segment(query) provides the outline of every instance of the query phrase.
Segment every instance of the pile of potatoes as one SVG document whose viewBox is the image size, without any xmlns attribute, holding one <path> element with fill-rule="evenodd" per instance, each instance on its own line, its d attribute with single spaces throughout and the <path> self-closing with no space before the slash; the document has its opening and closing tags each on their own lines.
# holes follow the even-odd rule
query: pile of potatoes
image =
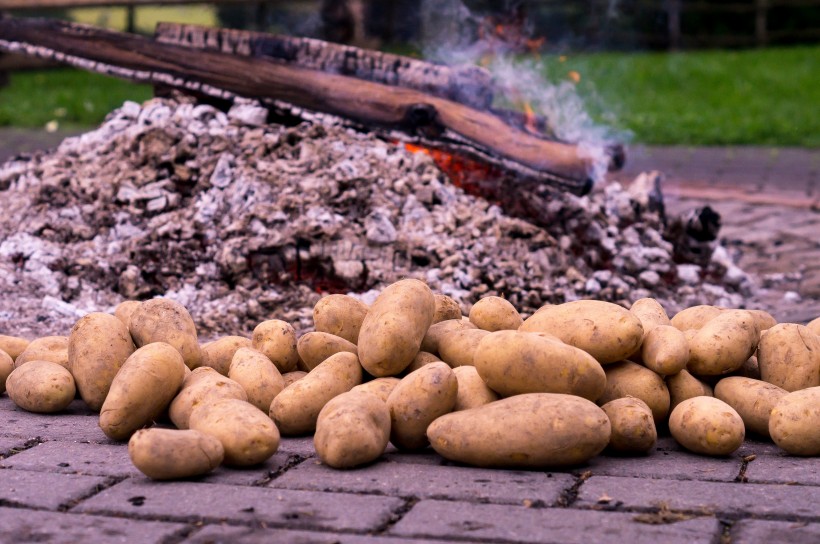
<svg viewBox="0 0 820 544">
<path fill-rule="evenodd" d="M 628 310 L 607 302 L 584 300 L 545 306 L 525 320 L 506 299 L 490 296 L 477 302 L 466 317 L 453 299 L 433 293 L 424 282 L 407 278 L 384 289 L 371 307 L 348 295 L 329 295 L 314 307 L 315 330 L 299 337 L 288 323 L 276 319 L 260 323 L 249 337 L 229 336 L 200 345 L 194 321 L 184 307 L 168 299 L 122 303 L 112 314 L 92 313 L 80 319 L 67 337 L 47 337 L 32 341 L 0 335 L 0 383 L 18 407 L 35 412 L 59 412 L 78 396 L 100 414 L 99 427 L 112 439 L 126 441 L 135 466 L 153 479 L 175 479 L 203 474 L 222 464 L 240 467 L 260 464 L 276 452 L 281 436 L 314 435 L 315 450 L 323 462 L 334 468 L 350 468 L 377 460 L 390 442 L 401 451 L 432 448 L 447 459 L 481 467 L 561 467 L 581 464 L 608 448 L 619 453 L 644 454 L 654 448 L 658 427 L 667 425 L 673 437 L 688 450 L 705 455 L 729 455 L 741 445 L 747 432 L 770 439 L 792 455 L 820 455 L 820 317 L 806 326 L 776 322 L 767 312 L 695 306 L 670 317 L 654 299 L 640 299 Z"/>
</svg>

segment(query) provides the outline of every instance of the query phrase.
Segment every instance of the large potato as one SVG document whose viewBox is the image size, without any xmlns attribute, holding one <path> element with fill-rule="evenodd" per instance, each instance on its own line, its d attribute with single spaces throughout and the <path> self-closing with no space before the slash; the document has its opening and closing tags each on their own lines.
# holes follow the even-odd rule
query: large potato
<svg viewBox="0 0 820 544">
<path fill-rule="evenodd" d="M 284 388 L 284 380 L 281 374 L 268 358 L 259 351 L 249 348 L 240 348 L 234 355 L 229 368 L 228 377 L 239 384 L 247 392 L 248 402 L 267 414 L 273 400 Z"/>
<path fill-rule="evenodd" d="M 202 355 L 202 365 L 213 368 L 222 375 L 227 376 L 235 353 L 241 348 L 251 348 L 252 344 L 250 339 L 240 336 L 226 336 L 204 345 L 201 347 Z"/>
<path fill-rule="evenodd" d="M 236 399 L 224 398 L 200 405 L 193 410 L 189 419 L 190 428 L 215 437 L 221 442 L 224 450 L 224 463 L 233 466 L 252 466 L 263 462 L 268 459 L 278 450 L 280 435 L 275 425 L 266 414 L 247 402 Z"/>
<path fill-rule="evenodd" d="M 577 396 L 546 393 L 532 393 L 507 398 L 473 409 L 456 412 L 439 417 L 429 427 L 427 431 L 432 447 L 446 459 L 481 467 L 540 468 L 557 467 L 582 464 L 602 451 L 610 440 L 610 423 L 605 413 L 593 403 Z"/>
<path fill-rule="evenodd" d="M 663 422 L 669 413 L 670 401 L 670 393 L 663 379 L 656 373 L 640 365 L 626 360 L 616 364 L 605 367 L 606 377 L 606 386 L 604 392 L 596 401 L 601 405 L 616 399 L 630 396 L 635 397 L 643 401 L 650 407 L 656 424 Z"/>
<path fill-rule="evenodd" d="M 592 356 L 582 350 L 537 334 L 514 331 L 498 331 L 485 337 L 478 346 L 473 361 L 478 373 L 490 388 L 503 396 L 537 392 L 566 393 L 580 396 L 593 401 L 600 397 L 606 386 L 606 376 L 602 367 Z"/>
<path fill-rule="evenodd" d="M 427 285 L 419 280 L 408 279 L 397 282 L 385 288 L 375 301 L 364 320 L 359 337 L 359 358 L 364 369 L 375 377 L 391 376 L 398 374 L 408 366 L 419 351 L 423 339 L 433 320 L 435 312 L 435 297 Z"/>
<path fill-rule="evenodd" d="M 811 387 L 820 386 L 820 337 L 811 332 L 808 328 L 801 325 L 786 323 L 782 323 L 775 326 L 766 331 L 761 337 L 758 350 L 758 362 L 762 380 L 773 384 L 790 392 Z"/>
<path fill-rule="evenodd" d="M 11 356 L 1 349 L 0 350 L 0 394 L 6 391 L 6 381 L 8 377 L 14 369 L 14 361 Z"/>
<path fill-rule="evenodd" d="M 318 417 L 314 439 L 315 450 L 322 461 L 333 468 L 350 468 L 371 462 L 381 456 L 387 446 L 390 434 L 390 411 L 387 404 L 371 393 L 350 391 L 331 399 L 322 409 Z"/>
<path fill-rule="evenodd" d="M 24 351 L 15 358 L 15 368 L 32 361 L 49 361 L 64 367 L 70 372 L 68 352 L 69 337 L 65 336 L 48 336 L 35 339 L 29 343 Z"/>
<path fill-rule="evenodd" d="M 101 408 L 99 424 L 106 436 L 115 440 L 126 440 L 137 430 L 151 424 L 169 405 L 179 390 L 185 377 L 185 362 L 178 350 L 169 344 L 160 342 L 145 345 L 138 349 L 126 360 L 113 380 L 108 394 Z"/>
<path fill-rule="evenodd" d="M 323 332 L 312 332 L 304 334 L 300 337 L 297 343 L 297 349 L 299 357 L 309 372 L 332 355 L 342 352 L 348 352 L 358 355 L 358 349 L 356 345 L 344 338 Z"/>
<path fill-rule="evenodd" d="M 731 406 L 740 416 L 747 430 L 769 438 L 769 421 L 771 412 L 775 405 L 787 394 L 786 390 L 766 382 L 742 377 L 728 377 L 723 379 L 715 386 L 714 393 L 715 397 Z"/>
<path fill-rule="evenodd" d="M 224 456 L 224 448 L 216 437 L 193 430 L 180 430 L 151 428 L 137 431 L 130 439 L 128 445 L 129 456 L 137 469 L 150 478 L 156 480 L 167 480 L 187 478 L 206 474 L 220 465 Z"/>
<path fill-rule="evenodd" d="M 316 331 L 328 333 L 342 338 L 354 344 L 358 343 L 358 338 L 361 327 L 369 307 L 363 302 L 349 295 L 333 294 L 324 297 L 318 301 L 314 307 L 313 314 L 314 324 Z"/>
<path fill-rule="evenodd" d="M 789 393 L 782 397 L 772 410 L 769 421 L 769 433 L 775 443 L 781 448 L 793 455 L 816 456 L 820 455 L 820 387 L 812 387 Z"/>
<path fill-rule="evenodd" d="M 6 389 L 11 400 L 18 406 L 27 411 L 39 413 L 51 413 L 58 412 L 64 409 L 74 400 L 76 393 L 75 382 L 69 371 L 65 367 L 52 362 L 35 360 L 18 367 L 11 372 L 6 381 Z"/>
<path fill-rule="evenodd" d="M 23 352 L 30 343 L 27 339 L 19 337 L 3 335 L 0 335 L 0 351 L 4 351 L 6 353 L 14 360 Z"/>
<path fill-rule="evenodd" d="M 641 358 L 644 366 L 662 376 L 674 375 L 685 369 L 689 359 L 689 345 L 685 334 L 675 327 L 663 325 L 655 326 L 645 337 L 641 349 Z"/>
<path fill-rule="evenodd" d="M 640 347 L 643 337 L 643 328 L 639 319 L 629 311 L 612 303 L 592 300 L 578 300 L 540 310 L 524 322 L 519 330 L 527 332 L 545 332 L 555 336 L 565 343 L 586 351 L 602 364 L 617 362 L 626 358 L 636 352 Z"/>
<path fill-rule="evenodd" d="M 648 453 L 654 446 L 657 440 L 657 432 L 652 412 L 646 403 L 636 397 L 623 397 L 604 404 L 601 408 L 606 414 L 611 424 L 611 435 L 608 448 L 619 453 Z"/>
<path fill-rule="evenodd" d="M 661 326 L 670 326 L 671 322 L 665 310 L 657 300 L 650 298 L 642 298 L 634 302 L 629 310 L 641 321 L 645 336 L 656 327 Z"/>
<path fill-rule="evenodd" d="M 439 343 L 443 337 L 455 331 L 467 329 L 477 329 L 476 326 L 467 320 L 461 319 L 453 319 L 435 323 L 430 326 L 423 339 L 420 350 L 438 355 L 439 349 Z"/>
<path fill-rule="evenodd" d="M 182 355 L 185 365 L 192 369 L 201 366 L 202 358 L 201 352 L 197 339 L 197 332 L 193 319 L 185 307 L 178 303 L 169 299 L 160 298 L 142 302 L 132 313 L 129 322 L 129 329 L 132 337 L 137 347 L 160 342 L 170 345 Z"/>
<path fill-rule="evenodd" d="M 712 388 L 707 384 L 692 376 L 687 370 L 683 370 L 677 374 L 667 377 L 666 382 L 670 396 L 670 410 L 674 410 L 676 406 L 685 400 L 700 396 L 713 396 Z"/>
<path fill-rule="evenodd" d="M 523 320 L 517 310 L 510 302 L 503 298 L 495 296 L 487 296 L 476 302 L 471 309 L 469 315 L 469 320 L 481 329 L 492 332 L 503 330 L 516 330 L 523 324 Z"/>
<path fill-rule="evenodd" d="M 820 336 L 820 317 L 818 317 L 807 324 L 807 328 L 812 332 L 817 335 Z"/>
<path fill-rule="evenodd" d="M 285 388 L 289 386 L 299 380 L 305 377 L 309 373 L 302 371 L 293 371 L 282 374 Z"/>
<path fill-rule="evenodd" d="M 691 330 L 698 330 L 711 320 L 720 315 L 723 310 L 714 306 L 704 305 L 699 305 L 684 309 L 671 318 L 670 324 L 682 331 Z"/>
<path fill-rule="evenodd" d="M 473 365 L 474 355 L 479 344 L 491 332 L 481 329 L 465 329 L 451 332 L 442 337 L 438 344 L 438 351 L 441 359 L 452 367 L 468 365 Z"/>
<path fill-rule="evenodd" d="M 138 301 L 124 301 L 115 307 L 114 316 L 119 320 L 128 328 L 130 324 L 130 319 L 134 312 L 139 306 L 142 303 Z"/>
<path fill-rule="evenodd" d="M 169 407 L 169 416 L 171 420 L 178 429 L 188 429 L 190 416 L 192 412 L 197 406 L 225 398 L 230 398 L 247 401 L 248 397 L 247 393 L 241 385 L 233 380 L 218 373 L 215 369 L 208 367 L 201 367 L 194 370 L 184 378 L 180 391 L 173 399 Z"/>
<path fill-rule="evenodd" d="M 310 433 L 315 430 L 316 422 L 321 409 L 333 398 L 352 389 L 362 381 L 362 368 L 356 355 L 348 352 L 340 352 L 329 357 L 305 376 L 287 387 L 275 397 L 270 407 L 270 415 L 283 435 L 290 436 Z"/>
<path fill-rule="evenodd" d="M 743 442 L 745 434 L 743 421 L 737 412 L 730 406 L 721 400 L 711 397 L 699 396 L 681 402 L 672 412 L 669 419 L 669 429 L 675 440 L 687 449 L 695 453 L 718 456 L 728 455 L 738 449 Z"/>
<path fill-rule="evenodd" d="M 457 411 L 476 408 L 497 400 L 500 398 L 496 392 L 490 389 L 478 373 L 474 366 L 461 366 L 453 369 L 458 384 L 457 399 L 453 411 Z"/>
<path fill-rule="evenodd" d="M 411 363 L 403 372 L 404 375 L 408 374 L 428 364 L 435 362 L 439 362 L 442 360 L 434 354 L 423 351 L 418 351 L 420 352 L 416 355 Z"/>
<path fill-rule="evenodd" d="M 742 310 L 724 310 L 701 327 L 689 342 L 689 361 L 686 369 L 693 374 L 707 376 L 714 376 L 726 374 L 741 368 L 757 347 L 759 334 L 754 317 L 749 312 Z"/>
<path fill-rule="evenodd" d="M 126 325 L 116 317 L 106 313 L 90 313 L 78 320 L 70 332 L 68 346 L 68 364 L 81 397 L 92 410 L 97 411 L 101 409 L 115 376 L 126 360 L 136 349 Z"/>
<path fill-rule="evenodd" d="M 440 294 L 435 294 L 435 310 L 433 324 L 448 320 L 458 320 L 462 319 L 462 313 L 459 305 L 455 300 L 448 296 Z"/>
<path fill-rule="evenodd" d="M 394 389 L 400 382 L 400 378 L 390 377 L 386 377 L 384 378 L 378 378 L 356 386 L 351 389 L 351 392 L 365 392 L 374 395 L 386 403 L 387 399 Z"/>
<path fill-rule="evenodd" d="M 296 370 L 299 359 L 297 348 L 297 341 L 295 329 L 285 321 L 279 320 L 268 320 L 256 325 L 252 335 L 252 347 L 261 352 L 270 359 L 280 372 L 284 374 Z"/>
<path fill-rule="evenodd" d="M 760 332 L 767 330 L 777 325 L 777 320 L 769 313 L 765 311 L 761 310 L 746 310 L 752 314 L 756 322 L 757 327 Z"/>
<path fill-rule="evenodd" d="M 458 387 L 457 379 L 451 368 L 444 362 L 427 365 L 403 378 L 388 397 L 387 405 L 390 410 L 391 421 L 390 440 L 398 449 L 421 449 L 429 444 L 426 434 L 427 427 L 437 418 L 452 411 L 456 403 Z"/>
</svg>

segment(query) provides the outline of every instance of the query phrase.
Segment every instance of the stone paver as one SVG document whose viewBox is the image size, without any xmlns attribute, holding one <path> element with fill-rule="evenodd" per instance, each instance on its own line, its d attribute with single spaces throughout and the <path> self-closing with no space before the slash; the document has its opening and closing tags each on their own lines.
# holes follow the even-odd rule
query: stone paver
<svg viewBox="0 0 820 544">
<path fill-rule="evenodd" d="M 806 544 L 820 542 L 820 523 L 790 522 L 785 522 L 762 520 L 743 520 L 736 523 L 731 530 L 731 544 L 738 544 Z"/>
<path fill-rule="evenodd" d="M 48 473 L 3 469 L 0 472 L 0 504 L 20 505 L 24 506 L 54 510 L 73 501 L 86 497 L 109 481 L 105 478 L 82 475 Z"/>
<path fill-rule="evenodd" d="M 282 529 L 267 529 L 259 527 L 245 527 L 218 525 L 208 525 L 185 540 L 185 544 L 267 544 L 278 543 L 301 544 L 442 544 L 449 541 L 439 540 L 372 536 L 359 534 L 329 533 L 298 531 Z"/>
<path fill-rule="evenodd" d="M 61 442 L 44 442 L 0 462 L 0 468 L 45 472 L 74 473 L 105 476 L 121 477 L 142 475 L 131 462 L 126 448 L 116 445 L 105 445 L 85 443 Z"/>
<path fill-rule="evenodd" d="M 776 483 L 812 485 L 820 487 L 820 458 L 816 457 L 812 458 L 791 457 L 786 456 L 758 455 L 753 461 L 749 462 L 745 474 L 750 483 Z M 820 488 L 817 488 L 817 496 L 820 500 Z"/>
<path fill-rule="evenodd" d="M 0 458 L 6 457 L 16 449 L 20 448 L 24 448 L 26 445 L 26 441 L 24 438 L 11 436 L 0 436 Z"/>
<path fill-rule="evenodd" d="M 106 437 L 98 425 L 99 415 L 88 409 L 81 400 L 76 400 L 63 412 L 56 414 L 31 414 L 15 406 L 6 394 L 0 397 L 0 412 L 4 412 L 4 424 L 0 431 L 0 435 L 17 437 L 34 438 L 38 437 L 44 440 L 88 442 L 107 444 L 115 443 Z"/>
<path fill-rule="evenodd" d="M 582 470 L 589 470 L 594 475 L 601 475 L 696 480 L 733 481 L 737 476 L 741 467 L 741 459 L 736 457 L 724 458 L 715 458 L 700 456 L 683 452 L 656 452 L 649 456 L 631 457 L 600 456 L 592 459 Z"/>
</svg>

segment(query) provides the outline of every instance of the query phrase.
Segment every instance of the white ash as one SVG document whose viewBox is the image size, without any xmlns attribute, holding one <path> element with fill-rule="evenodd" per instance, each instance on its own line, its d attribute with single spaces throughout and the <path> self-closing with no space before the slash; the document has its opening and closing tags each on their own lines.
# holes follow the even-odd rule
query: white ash
<svg viewBox="0 0 820 544">
<path fill-rule="evenodd" d="M 55 151 L 19 158 L 0 167 L 0 301 L 0 333 L 29 335 L 66 334 L 78 315 L 92 311 L 109 311 L 121 301 L 165 295 L 187 305 L 205 336 L 248 333 L 258 321 L 283 318 L 303 330 L 311 325 L 312 307 L 323 290 L 352 291 L 371 301 L 383 285 L 407 276 L 425 279 L 434 290 L 455 297 L 466 311 L 479 297 L 504 295 L 526 315 L 545 303 L 592 297 L 625 304 L 644 296 L 658 297 L 670 313 L 688 305 L 706 303 L 739 307 L 750 282 L 722 250 L 704 266 L 675 264 L 672 244 L 662 237 L 661 204 L 657 175 L 640 177 L 628 190 L 615 183 L 582 198 L 566 195 L 550 199 L 541 211 L 545 228 L 506 214 L 499 207 L 454 187 L 428 156 L 342 127 L 303 123 L 293 127 L 264 123 L 266 110 L 251 102 L 238 103 L 228 114 L 183 98 L 123 104 L 96 130 L 64 141 Z"/>
</svg>

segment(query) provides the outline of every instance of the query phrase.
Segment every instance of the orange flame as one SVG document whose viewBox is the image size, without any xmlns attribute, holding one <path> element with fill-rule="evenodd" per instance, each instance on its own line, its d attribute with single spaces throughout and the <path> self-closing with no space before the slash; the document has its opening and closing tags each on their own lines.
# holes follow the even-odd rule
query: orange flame
<svg viewBox="0 0 820 544">
<path fill-rule="evenodd" d="M 461 188 L 470 194 L 487 198 L 487 192 L 482 187 L 499 179 L 503 175 L 498 168 L 462 155 L 452 153 L 439 149 L 425 147 L 410 143 L 403 143 L 406 150 L 416 153 L 423 153 L 431 157 L 438 168 L 443 171 L 454 185 Z"/>
<path fill-rule="evenodd" d="M 529 101 L 525 101 L 523 105 L 524 109 L 525 117 L 525 121 L 524 128 L 529 132 L 535 134 L 539 134 L 536 117 L 535 113 Z"/>
</svg>

